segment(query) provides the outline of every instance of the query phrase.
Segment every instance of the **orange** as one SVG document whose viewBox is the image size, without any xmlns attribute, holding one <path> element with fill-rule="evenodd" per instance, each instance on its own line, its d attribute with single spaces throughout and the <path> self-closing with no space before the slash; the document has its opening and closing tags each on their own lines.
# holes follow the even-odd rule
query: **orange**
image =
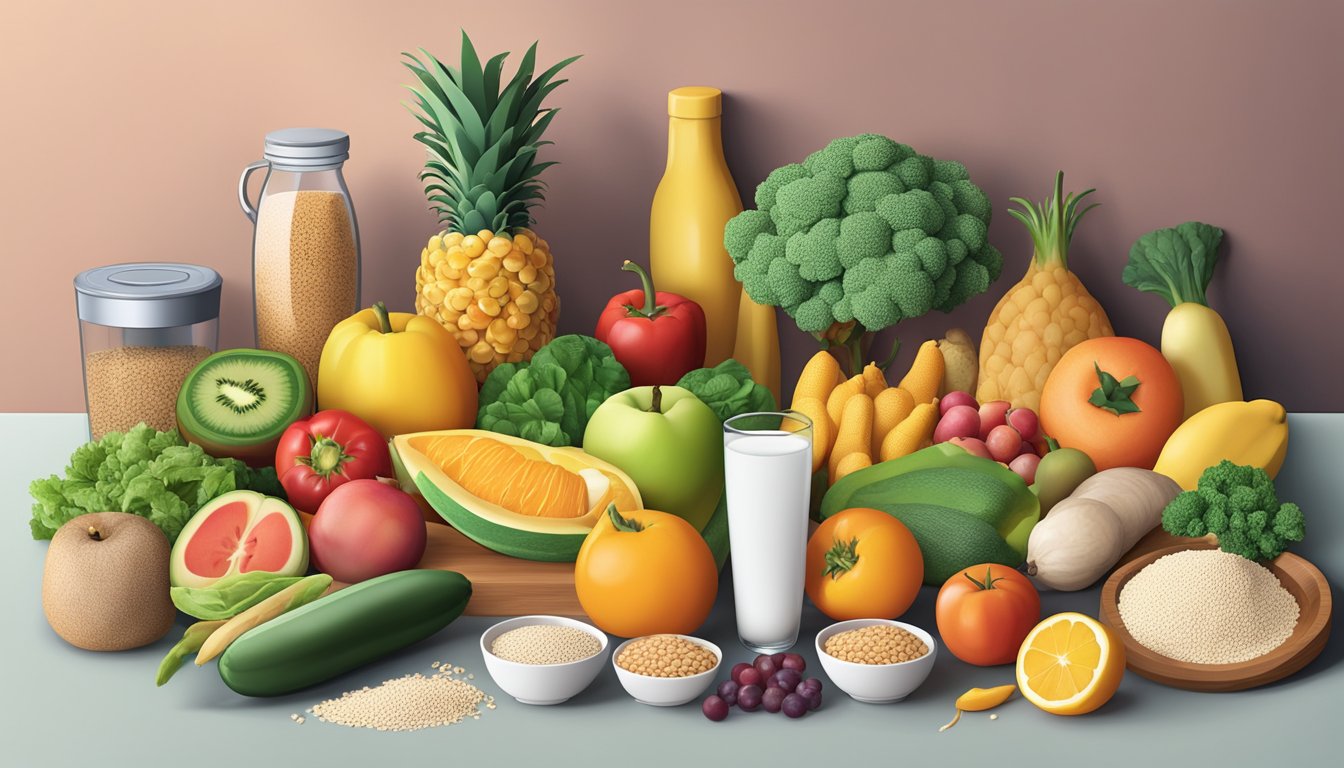
<svg viewBox="0 0 1344 768">
<path fill-rule="evenodd" d="M 843 510 L 824 521 L 811 536 L 807 545 L 805 589 L 810 599 L 823 613 L 835 620 L 866 618 L 894 619 L 904 613 L 913 602 L 923 581 L 923 559 L 916 538 L 900 520 L 879 510 L 868 508 L 852 508 Z"/>
<path fill-rule="evenodd" d="M 1024 640 L 1017 658 L 1016 674 L 1018 686 L 1025 698 L 1044 711 L 1059 715 L 1077 715 L 1089 713 L 1106 703 L 1114 695 L 1124 674 L 1125 662 L 1124 646 L 1112 630 L 1091 617 L 1079 613 L 1067 612 L 1053 615 L 1039 623 Z"/>
<path fill-rule="evenodd" d="M 613 504 L 602 516 L 582 543 L 575 565 L 575 588 L 581 605 L 588 617 L 605 632 L 627 638 L 655 634 L 692 634 L 708 617 L 716 596 L 719 574 L 714 556 L 702 536 L 690 523 L 672 514 L 650 510 L 618 512 Z"/>
</svg>

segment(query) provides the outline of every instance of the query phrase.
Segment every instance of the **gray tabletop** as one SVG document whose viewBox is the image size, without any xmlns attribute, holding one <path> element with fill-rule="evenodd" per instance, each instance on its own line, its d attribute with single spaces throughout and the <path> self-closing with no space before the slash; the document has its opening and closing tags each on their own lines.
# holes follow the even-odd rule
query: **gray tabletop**
<svg viewBox="0 0 1344 768">
<path fill-rule="evenodd" d="M 0 640 L 5 738 L 0 746 L 0 766 L 235 766 L 457 765 L 462 758 L 542 765 L 687 765 L 697 761 L 726 766 L 826 764 L 845 759 L 852 765 L 926 765 L 929 757 L 953 765 L 1070 765 L 1165 764 L 1240 765 L 1270 760 L 1283 765 L 1318 765 L 1340 744 L 1335 713 L 1344 684 L 1343 643 L 1336 632 L 1322 656 L 1293 678 L 1260 689 L 1232 694 L 1202 694 L 1166 688 L 1129 673 L 1113 700 L 1091 716 L 1052 717 L 1017 698 L 997 710 L 998 718 L 969 713 L 954 730 L 937 733 L 953 712 L 952 701 L 967 688 L 1013 683 L 1012 666 L 977 669 L 941 652 L 928 682 L 902 703 L 864 705 L 846 698 L 821 675 L 810 640 L 827 620 L 807 607 L 799 650 L 826 685 L 824 707 L 800 720 L 736 710 L 721 724 L 704 720 L 697 703 L 673 709 L 647 708 L 625 695 L 609 665 L 589 690 L 562 706 L 532 707 L 515 702 L 492 684 L 479 654 L 478 637 L 494 618 L 464 617 L 436 636 L 379 663 L 304 693 L 277 699 L 246 699 L 228 690 L 213 669 L 187 666 L 162 690 L 152 684 L 157 664 L 186 623 L 154 646 L 124 653 L 89 653 L 68 646 L 47 627 L 39 601 L 45 543 L 30 540 L 28 481 L 62 469 L 70 451 L 86 438 L 81 415 L 0 415 L 0 502 L 11 518 L 0 544 L 0 567 L 10 598 Z M 456 725 L 410 733 L 386 733 L 333 726 L 311 717 L 299 725 L 289 718 L 328 697 L 413 672 L 428 672 L 433 661 L 450 661 L 475 674 L 473 683 L 498 699 L 498 708 Z M 1309 537 L 1296 551 L 1319 566 L 1334 585 L 1344 576 L 1344 473 L 1344 414 L 1305 414 L 1290 417 L 1291 447 L 1279 481 L 1282 496 L 1304 507 Z M 729 579 L 725 577 L 717 607 L 701 634 L 725 648 L 727 663 L 751 658 L 735 641 Z M 1043 611 L 1077 610 L 1096 615 L 1098 589 L 1072 594 L 1044 593 Z M 934 631 L 932 589 L 926 588 L 904 620 Z"/>
</svg>

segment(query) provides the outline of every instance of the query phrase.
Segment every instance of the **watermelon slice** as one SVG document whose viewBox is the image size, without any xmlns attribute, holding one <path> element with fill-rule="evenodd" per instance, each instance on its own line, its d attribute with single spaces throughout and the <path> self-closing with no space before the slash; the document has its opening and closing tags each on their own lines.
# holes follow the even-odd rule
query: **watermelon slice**
<svg viewBox="0 0 1344 768">
<path fill-rule="evenodd" d="M 170 581 L 174 587 L 205 588 L 227 576 L 252 571 L 263 571 L 293 576 L 303 575 L 308 567 L 308 545 L 304 529 L 295 510 L 282 500 L 251 491 L 237 490 L 220 496 L 204 505 L 186 524 L 171 550 Z"/>
</svg>

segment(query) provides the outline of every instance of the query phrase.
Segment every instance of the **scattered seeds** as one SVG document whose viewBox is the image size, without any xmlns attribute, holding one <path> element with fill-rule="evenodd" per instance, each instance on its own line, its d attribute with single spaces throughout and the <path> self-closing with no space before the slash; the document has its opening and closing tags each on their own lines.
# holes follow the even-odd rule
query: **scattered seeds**
<svg viewBox="0 0 1344 768">
<path fill-rule="evenodd" d="M 916 636 L 904 629 L 890 625 L 878 624 L 842 632 L 828 638 L 822 647 L 827 654 L 838 659 L 854 663 L 876 665 L 901 663 L 920 658 L 928 653 L 928 646 Z"/>
<path fill-rule="evenodd" d="M 999 719 L 998 718 L 998 714 L 996 713 L 992 713 L 988 716 L 991 721 Z"/>
<path fill-rule="evenodd" d="M 457 723 L 467 717 L 479 719 L 478 705 L 494 701 L 470 683 L 453 677 L 446 666 L 440 666 L 438 671 L 428 676 L 418 673 L 390 680 L 371 688 L 367 686 L 315 705 L 311 710 L 320 720 L 336 724 L 385 731 L 411 731 Z"/>
<path fill-rule="evenodd" d="M 687 677 L 706 672 L 714 668 L 717 662 L 715 654 L 706 647 L 674 635 L 651 635 L 631 642 L 618 656 L 617 664 L 622 668 L 635 673 L 655 677 Z"/>
</svg>

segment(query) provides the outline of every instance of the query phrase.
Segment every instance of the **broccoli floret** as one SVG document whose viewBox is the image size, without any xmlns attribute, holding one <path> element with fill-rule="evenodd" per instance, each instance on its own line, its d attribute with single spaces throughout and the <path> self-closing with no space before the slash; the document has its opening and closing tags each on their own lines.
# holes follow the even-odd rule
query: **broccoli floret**
<svg viewBox="0 0 1344 768">
<path fill-rule="evenodd" d="M 1202 472 L 1195 490 L 1180 493 L 1162 512 L 1162 527 L 1169 533 L 1179 536 L 1200 537 L 1211 533 L 1216 536 L 1221 549 L 1253 560 L 1274 558 L 1283 552 L 1291 542 L 1300 542 L 1305 536 L 1304 518 L 1299 507 L 1291 503 L 1279 503 L 1272 481 L 1262 468 L 1238 465 L 1226 460 Z"/>
<path fill-rule="evenodd" d="M 855 145 L 852 155 L 853 165 L 857 171 L 880 171 L 888 168 L 904 158 L 898 145 L 886 137 L 878 135 L 866 135 Z"/>
<path fill-rule="evenodd" d="M 768 214 L 759 210 L 751 210 L 734 217 L 726 224 L 724 236 L 725 246 L 736 264 L 744 259 L 754 243 L 758 235 L 769 233 L 772 223 Z"/>
<path fill-rule="evenodd" d="M 881 171 L 862 171 L 849 178 L 848 183 L 848 193 L 843 204 L 845 213 L 874 212 L 877 201 L 889 195 L 898 194 L 904 190 L 898 178 L 888 173 Z"/>
<path fill-rule="evenodd" d="M 987 196 L 971 182 L 964 166 L 953 161 L 935 160 L 876 133 L 837 139 L 801 162 L 776 168 L 756 190 L 756 210 L 742 213 L 725 227 L 724 242 L 747 293 L 755 302 L 782 307 L 803 330 L 836 343 L 853 344 L 901 320 L 920 316 L 935 308 L 948 311 L 986 289 L 1002 270 L 1002 255 L 987 242 L 990 208 Z M 857 322 L 853 329 L 836 327 Z"/>
<path fill-rule="evenodd" d="M 892 232 L 886 221 L 876 213 L 864 212 L 845 217 L 840 223 L 839 237 L 836 244 L 840 264 L 848 270 L 865 259 L 879 257 L 888 251 Z"/>
<path fill-rule="evenodd" d="M 778 190 L 784 185 L 795 180 L 803 178 L 809 175 L 807 169 L 800 164 L 790 164 L 776 169 L 758 186 L 755 195 L 755 202 L 758 210 L 764 212 L 774 207 Z"/>
<path fill-rule="evenodd" d="M 769 264 L 768 275 L 772 293 L 775 297 L 779 306 L 783 307 L 787 310 L 797 306 L 811 296 L 813 292 L 813 285 L 800 276 L 798 268 L 791 264 L 786 259 L 776 259 Z"/>
</svg>

